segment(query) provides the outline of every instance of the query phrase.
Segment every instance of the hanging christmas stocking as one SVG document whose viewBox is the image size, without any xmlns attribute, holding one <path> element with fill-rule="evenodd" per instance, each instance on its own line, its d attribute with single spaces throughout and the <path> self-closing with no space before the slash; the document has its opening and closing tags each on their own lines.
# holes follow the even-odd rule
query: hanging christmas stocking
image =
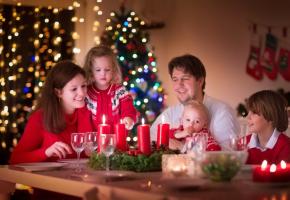
<svg viewBox="0 0 290 200">
<path fill-rule="evenodd" d="M 277 66 L 275 63 L 275 57 L 277 49 L 277 42 L 278 44 L 277 38 L 270 33 L 269 32 L 266 36 L 265 47 L 261 57 L 261 62 L 262 68 L 264 72 L 268 77 L 269 79 L 274 80 L 277 78 L 278 70 Z"/>
<path fill-rule="evenodd" d="M 280 47 L 279 49 L 277 63 L 277 67 L 281 75 L 286 81 L 290 81 L 290 52 L 289 48 L 290 46 L 288 42 L 287 41 L 287 27 L 284 27 L 283 30 L 283 35 L 284 39 L 283 40 L 281 39 L 279 43 L 280 43 Z"/>
<path fill-rule="evenodd" d="M 251 45 L 250 50 L 250 54 L 248 59 L 247 62 L 246 70 L 247 74 L 248 74 L 257 80 L 261 80 L 263 77 L 262 70 L 261 66 L 259 62 L 260 54 L 260 48 L 253 45 Z"/>
</svg>

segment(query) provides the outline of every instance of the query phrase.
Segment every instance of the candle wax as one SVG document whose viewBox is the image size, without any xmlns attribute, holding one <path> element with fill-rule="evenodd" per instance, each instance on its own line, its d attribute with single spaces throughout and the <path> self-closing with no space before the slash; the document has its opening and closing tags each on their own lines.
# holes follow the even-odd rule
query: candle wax
<svg viewBox="0 0 290 200">
<path fill-rule="evenodd" d="M 128 134 L 126 128 L 125 129 L 125 124 L 117 124 L 113 127 L 115 128 L 114 131 L 116 135 L 116 145 L 117 149 L 123 151 L 127 151 L 128 149 L 128 147 L 126 139 Z"/>
<path fill-rule="evenodd" d="M 138 142 L 138 146 L 139 150 L 142 154 L 149 155 L 151 153 L 150 138 L 150 128 L 148 124 L 142 124 L 137 127 Z"/>
<path fill-rule="evenodd" d="M 162 145 L 166 147 L 168 147 L 169 143 L 169 124 L 165 123 L 160 123 L 162 124 L 158 124 L 157 135 L 157 148 L 160 148 L 161 144 Z"/>
</svg>

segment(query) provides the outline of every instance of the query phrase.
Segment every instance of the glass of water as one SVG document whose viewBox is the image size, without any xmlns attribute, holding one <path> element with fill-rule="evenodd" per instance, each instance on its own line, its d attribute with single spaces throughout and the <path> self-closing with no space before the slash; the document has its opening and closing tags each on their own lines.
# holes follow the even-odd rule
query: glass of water
<svg viewBox="0 0 290 200">
<path fill-rule="evenodd" d="M 77 154 L 77 165 L 76 172 L 81 172 L 80 163 L 79 164 L 80 160 L 80 155 L 83 150 L 84 150 L 85 146 L 85 134 L 83 133 L 72 133 L 71 136 L 71 145 L 74 150 Z"/>
<path fill-rule="evenodd" d="M 100 152 L 102 152 L 106 157 L 106 171 L 109 171 L 109 158 L 114 152 L 116 145 L 116 141 L 115 134 L 100 134 L 100 143 L 99 141 L 100 148 Z"/>
<path fill-rule="evenodd" d="M 89 155 L 93 154 L 91 153 L 93 152 L 97 149 L 98 145 L 98 136 L 97 132 L 86 132 L 85 135 L 85 140 L 86 146 L 85 144 L 86 152 L 88 151 Z"/>
</svg>

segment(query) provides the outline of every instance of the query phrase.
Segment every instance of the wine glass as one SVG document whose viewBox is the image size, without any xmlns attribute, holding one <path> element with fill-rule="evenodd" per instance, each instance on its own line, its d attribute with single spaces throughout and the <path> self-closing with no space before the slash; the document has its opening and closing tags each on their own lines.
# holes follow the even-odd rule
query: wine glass
<svg viewBox="0 0 290 200">
<path fill-rule="evenodd" d="M 241 136 L 231 134 L 229 140 L 230 138 L 229 147 L 230 145 L 230 150 L 235 151 L 242 151 L 246 150 L 247 146 L 246 136 L 241 135 Z"/>
<path fill-rule="evenodd" d="M 109 169 L 109 159 L 110 155 L 112 155 L 115 149 L 116 143 L 116 141 L 115 134 L 100 134 L 100 150 L 106 157 L 106 170 L 108 173 Z"/>
<path fill-rule="evenodd" d="M 77 165 L 76 172 L 81 172 L 80 163 L 79 164 L 80 160 L 80 155 L 83 150 L 84 150 L 85 146 L 85 134 L 83 133 L 72 133 L 71 136 L 71 143 L 72 147 L 77 154 Z"/>
<path fill-rule="evenodd" d="M 97 148 L 98 146 L 98 137 L 97 132 L 86 132 L 85 135 L 85 145 L 86 143 L 85 147 L 87 151 L 88 150 L 90 156 Z"/>
</svg>

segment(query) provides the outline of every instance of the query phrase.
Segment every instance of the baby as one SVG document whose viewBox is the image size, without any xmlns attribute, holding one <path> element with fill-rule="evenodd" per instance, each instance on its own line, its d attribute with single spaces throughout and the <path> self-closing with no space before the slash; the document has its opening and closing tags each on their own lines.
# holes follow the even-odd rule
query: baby
<svg viewBox="0 0 290 200">
<path fill-rule="evenodd" d="M 215 140 L 210 133 L 208 129 L 210 119 L 207 108 L 201 103 L 193 100 L 188 102 L 184 106 L 184 110 L 182 116 L 182 126 L 177 129 L 171 131 L 171 138 L 184 141 L 175 147 L 169 147 L 171 148 L 180 150 L 184 153 L 193 148 L 196 143 L 204 146 L 200 147 L 207 151 L 217 151 L 222 149 Z"/>
</svg>

